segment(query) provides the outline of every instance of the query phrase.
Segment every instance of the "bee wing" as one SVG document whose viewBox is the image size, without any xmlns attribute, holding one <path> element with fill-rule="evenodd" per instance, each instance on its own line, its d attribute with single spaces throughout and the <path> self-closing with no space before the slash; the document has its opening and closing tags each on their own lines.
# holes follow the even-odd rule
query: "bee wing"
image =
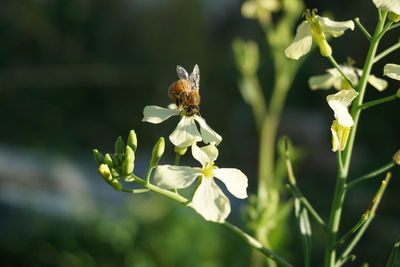
<svg viewBox="0 0 400 267">
<path fill-rule="evenodd" d="M 189 79 L 189 75 L 188 73 L 182 66 L 178 65 L 177 64 L 176 71 L 177 69 L 177 74 L 180 80 L 181 79 L 187 80 Z"/>
<path fill-rule="evenodd" d="M 199 90 L 200 80 L 200 71 L 198 65 L 196 64 L 192 72 L 189 77 L 189 81 L 190 81 L 192 85 L 192 89 L 195 90 Z"/>
</svg>

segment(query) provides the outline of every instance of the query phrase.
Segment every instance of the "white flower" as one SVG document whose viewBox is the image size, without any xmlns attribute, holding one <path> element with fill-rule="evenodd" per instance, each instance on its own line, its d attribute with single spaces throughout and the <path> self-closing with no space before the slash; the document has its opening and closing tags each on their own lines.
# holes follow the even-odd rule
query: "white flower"
<svg viewBox="0 0 400 267">
<path fill-rule="evenodd" d="M 143 121 L 144 121 L 156 124 L 160 123 L 166 120 L 172 116 L 181 115 L 181 119 L 176 128 L 169 136 L 170 141 L 177 147 L 188 147 L 202 140 L 204 143 L 208 143 L 218 145 L 222 141 L 222 137 L 212 129 L 206 122 L 203 118 L 197 115 L 187 116 L 184 111 L 178 109 L 175 104 L 171 104 L 168 108 L 164 108 L 157 106 L 145 106 L 143 113 L 144 116 Z M 200 127 L 200 133 L 198 130 L 195 122 L 196 120 Z"/>
<path fill-rule="evenodd" d="M 339 124 L 345 127 L 350 127 L 354 125 L 354 122 L 351 116 L 348 111 L 348 107 L 351 103 L 358 95 L 359 93 L 354 90 L 355 89 L 352 89 L 348 90 L 342 90 L 335 94 L 329 95 L 326 98 L 329 105 L 333 110 L 335 119 L 337 120 Z"/>
<path fill-rule="evenodd" d="M 373 0 L 373 2 L 377 8 L 382 10 L 385 11 L 394 12 L 392 13 L 400 14 L 400 1 L 398 0 Z"/>
<path fill-rule="evenodd" d="M 199 148 L 195 143 L 192 147 L 192 154 L 195 159 L 201 163 L 202 167 L 200 168 L 182 166 L 164 165 L 158 166 L 155 172 L 154 178 L 158 186 L 168 189 L 179 189 L 188 187 L 198 178 L 201 180 L 195 191 L 192 199 L 189 205 L 191 207 L 208 221 L 220 222 L 224 222 L 231 210 L 229 200 L 215 182 L 214 177 L 222 181 L 226 186 L 229 192 L 238 198 L 243 199 L 247 197 L 248 178 L 240 170 L 233 168 L 219 168 L 214 165 L 214 161 L 218 158 L 218 151 L 214 144 Z"/>
<path fill-rule="evenodd" d="M 309 80 L 309 85 L 312 90 L 323 89 L 329 89 L 333 87 L 338 90 L 342 90 L 351 89 L 351 85 L 347 82 L 336 68 L 326 69 L 327 74 L 315 76 L 312 76 Z M 362 75 L 362 70 L 354 67 L 345 65 L 341 65 L 342 70 L 353 83 L 353 84 L 357 84 L 360 76 Z M 373 75 L 369 75 L 368 82 L 379 91 L 383 91 L 387 86 L 387 81 L 379 78 Z"/>
<path fill-rule="evenodd" d="M 400 65 L 394 64 L 386 64 L 384 67 L 384 75 L 389 77 L 393 79 L 400 80 Z"/>
<path fill-rule="evenodd" d="M 246 0 L 243 4 L 241 8 L 242 15 L 247 18 L 254 19 L 258 19 L 262 22 L 266 22 L 270 21 L 271 13 L 279 10 L 280 6 L 279 2 L 276 0 Z"/>
<path fill-rule="evenodd" d="M 301 23 L 297 29 L 295 38 L 286 50 L 285 49 L 285 54 L 288 58 L 297 59 L 306 54 L 310 51 L 312 44 L 312 39 L 319 46 L 321 54 L 324 56 L 329 56 L 332 54 L 332 50 L 326 40 L 326 35 L 330 35 L 334 37 L 337 37 L 343 34 L 345 30 L 349 29 L 354 30 L 354 24 L 352 20 L 340 22 L 333 21 L 327 18 L 316 15 L 316 10 L 306 10 L 305 15 L 306 20 Z"/>
</svg>

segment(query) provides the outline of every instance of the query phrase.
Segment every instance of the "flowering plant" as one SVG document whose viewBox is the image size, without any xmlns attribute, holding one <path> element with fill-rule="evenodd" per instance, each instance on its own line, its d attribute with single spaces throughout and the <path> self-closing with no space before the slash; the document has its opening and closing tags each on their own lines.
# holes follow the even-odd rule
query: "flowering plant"
<svg viewBox="0 0 400 267">
<path fill-rule="evenodd" d="M 165 151 L 165 140 L 161 136 L 154 146 L 148 169 L 144 178 L 138 176 L 134 167 L 137 139 L 135 131 L 131 131 L 126 142 L 120 137 L 115 141 L 115 153 L 102 155 L 98 150 L 92 151 L 99 166 L 98 171 L 104 180 L 116 190 L 134 194 L 152 191 L 170 198 L 192 209 L 207 221 L 218 223 L 239 236 L 248 244 L 262 253 L 254 256 L 255 263 L 261 254 L 266 257 L 269 266 L 295 266 L 274 251 L 270 236 L 275 229 L 286 225 L 292 206 L 302 241 L 304 266 L 311 266 L 312 224 L 312 219 L 325 235 L 325 250 L 323 267 L 338 267 L 355 258 L 353 251 L 374 218 L 391 176 L 389 170 L 400 164 L 400 152 L 396 153 L 387 164 L 357 178 L 350 178 L 350 165 L 358 127 L 363 110 L 400 98 L 400 89 L 393 93 L 388 82 L 371 73 L 373 65 L 400 46 L 398 42 L 378 55 L 377 50 L 382 37 L 388 32 L 400 26 L 400 2 L 391 0 L 371 0 L 377 9 L 378 17 L 375 32 L 371 35 L 358 19 L 336 22 L 326 17 L 318 16 L 316 10 L 307 9 L 304 13 L 305 20 L 297 28 L 295 36 L 290 35 L 296 25 L 294 17 L 303 6 L 300 0 L 246 0 L 242 7 L 242 14 L 248 18 L 257 19 L 265 32 L 275 70 L 275 83 L 272 89 L 270 103 L 266 102 L 257 74 L 259 66 L 259 53 L 257 43 L 238 39 L 233 42 L 235 58 L 240 74 L 239 89 L 245 101 L 251 106 L 260 138 L 260 162 L 256 193 L 250 195 L 247 208 L 247 222 L 251 235 L 226 221 L 231 211 L 230 199 L 223 193 L 224 188 L 237 198 L 245 200 L 248 196 L 248 177 L 237 168 L 220 168 L 215 165 L 219 152 L 217 147 L 223 138 L 209 126 L 200 114 L 200 70 L 196 64 L 190 75 L 181 65 L 177 67 L 178 80 L 169 87 L 168 94 L 173 103 L 166 108 L 152 105 L 144 108 L 143 121 L 158 124 L 173 116 L 179 116 L 180 120 L 175 130 L 170 134 L 169 139 L 175 148 L 176 158 L 173 164 L 158 164 Z M 275 157 L 275 144 L 279 120 L 287 93 L 301 64 L 300 58 L 312 51 L 314 42 L 319 49 L 320 54 L 333 65 L 324 75 L 314 76 L 308 80 L 311 90 L 335 88 L 337 92 L 326 96 L 327 105 L 333 110 L 334 119 L 331 125 L 332 150 L 337 156 L 337 177 L 329 216 L 324 219 L 301 191 L 295 178 L 292 161 L 296 159 L 296 151 L 288 137 L 284 137 L 277 143 L 282 157 Z M 346 232 L 339 231 L 344 202 L 349 189 L 369 179 L 386 173 L 385 177 L 358 222 Z M 334 58 L 329 36 L 340 37 L 347 29 L 354 30 L 356 25 L 364 35 L 369 43 L 368 53 L 360 69 L 350 64 L 339 65 Z M 400 81 L 400 65 L 389 63 L 383 69 L 383 75 Z M 369 84 L 380 92 L 391 94 L 372 101 L 363 102 Z M 398 240 L 385 265 L 389 267 L 397 266 L 400 260 L 400 249 Z M 190 148 L 192 158 L 200 163 L 201 167 L 180 165 L 180 160 Z M 271 12 L 281 11 L 282 17 L 275 24 Z M 129 183 L 135 185 L 133 190 L 125 186 Z M 293 201 L 281 201 L 288 198 L 289 192 Z M 219 187 L 218 180 L 224 185 Z"/>
</svg>

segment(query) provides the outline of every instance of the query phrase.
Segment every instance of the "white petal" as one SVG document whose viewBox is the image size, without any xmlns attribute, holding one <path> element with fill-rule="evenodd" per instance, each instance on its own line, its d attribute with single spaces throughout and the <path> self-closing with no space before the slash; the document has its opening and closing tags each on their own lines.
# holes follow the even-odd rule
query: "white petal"
<svg viewBox="0 0 400 267">
<path fill-rule="evenodd" d="M 306 54 L 310 51 L 312 44 L 312 37 L 309 24 L 307 21 L 303 21 L 298 27 L 296 33 L 296 35 L 294 39 L 290 45 L 285 49 L 285 53 L 286 57 L 294 59 L 298 59 L 302 56 Z"/>
<path fill-rule="evenodd" d="M 328 74 L 314 76 L 310 77 L 309 81 L 309 85 L 312 90 L 323 89 L 328 89 L 332 87 L 337 78 L 330 73 L 326 73 Z"/>
<path fill-rule="evenodd" d="M 176 146 L 179 147 L 188 147 L 197 142 L 202 140 L 201 136 L 192 117 L 183 116 L 173 133 L 169 136 L 170 141 Z"/>
<path fill-rule="evenodd" d="M 384 67 L 384 75 L 389 77 L 393 79 L 400 80 L 400 65 L 394 64 L 386 64 Z"/>
<path fill-rule="evenodd" d="M 185 188 L 191 185 L 197 177 L 201 175 L 200 173 L 201 169 L 199 168 L 193 168 L 184 166 L 164 165 L 159 165 L 156 169 L 154 176 L 155 183 L 159 186 L 168 189 L 176 189 Z"/>
<path fill-rule="evenodd" d="M 400 14 L 400 1 L 396 0 L 373 0 L 373 1 L 377 8 L 378 8 L 384 11 L 389 11 L 398 14 Z"/>
<path fill-rule="evenodd" d="M 369 75 L 368 79 L 368 83 L 369 83 L 375 88 L 379 91 L 382 91 L 386 89 L 388 85 L 388 82 L 386 80 L 378 78 L 374 75 Z"/>
<path fill-rule="evenodd" d="M 339 121 L 337 122 L 343 126 L 348 127 L 349 127 L 353 126 L 354 122 L 352 118 L 347 109 L 347 108 L 351 103 L 358 95 L 358 93 L 353 89 L 349 89 L 351 90 L 342 90 L 335 94 L 327 96 L 327 101 L 330 107 L 333 109 L 335 118 Z"/>
<path fill-rule="evenodd" d="M 192 154 L 194 158 L 202 164 L 202 166 L 204 166 L 209 162 L 213 162 L 217 159 L 218 155 L 218 149 L 213 145 L 204 146 L 200 148 L 195 144 L 193 145 L 192 146 Z"/>
<path fill-rule="evenodd" d="M 247 192 L 246 190 L 248 186 L 248 181 L 247 177 L 244 173 L 237 169 L 233 168 L 221 168 L 219 169 L 215 169 L 213 172 L 215 176 L 216 177 L 220 179 L 226 186 L 230 193 L 231 193 L 236 197 L 242 199 L 246 198 L 247 196 Z"/>
<path fill-rule="evenodd" d="M 200 127 L 201 136 L 204 143 L 208 143 L 217 145 L 222 141 L 222 137 L 211 128 L 206 122 L 203 118 L 197 115 L 193 115 L 194 119 L 199 123 Z"/>
<path fill-rule="evenodd" d="M 154 106 L 146 106 L 143 111 L 143 113 L 144 117 L 142 121 L 148 122 L 156 124 L 160 123 L 164 121 L 170 117 L 175 115 L 179 115 L 181 111 L 161 107 L 152 105 Z"/>
<path fill-rule="evenodd" d="M 208 221 L 218 222 L 223 223 L 231 211 L 229 199 L 225 196 L 221 190 L 214 181 L 213 179 L 209 178 L 202 178 L 202 180 L 195 192 L 192 201 L 188 206 L 193 208 L 202 216 Z"/>
<path fill-rule="evenodd" d="M 354 30 L 354 22 L 351 20 L 338 22 L 330 20 L 329 18 L 318 16 L 316 16 L 316 20 L 320 22 L 321 28 L 324 33 L 326 33 L 330 34 L 334 37 L 337 37 L 343 34 L 345 30 L 349 29 Z"/>
</svg>

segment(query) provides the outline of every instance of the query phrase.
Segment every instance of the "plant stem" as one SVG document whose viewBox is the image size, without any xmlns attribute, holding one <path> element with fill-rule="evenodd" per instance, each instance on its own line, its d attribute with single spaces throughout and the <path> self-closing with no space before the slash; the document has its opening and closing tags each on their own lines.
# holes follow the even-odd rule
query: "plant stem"
<svg viewBox="0 0 400 267">
<path fill-rule="evenodd" d="M 343 164 L 343 168 L 339 169 L 337 181 L 328 224 L 325 255 L 325 266 L 330 267 L 334 266 L 336 259 L 336 251 L 334 245 L 336 242 L 336 238 L 339 227 L 340 220 L 346 191 L 345 187 L 350 165 L 351 156 L 354 144 L 356 132 L 361 112 L 362 111 L 358 107 L 362 105 L 368 78 L 370 74 L 374 59 L 380 39 L 384 33 L 383 29 L 387 14 L 387 12 L 379 12 L 379 19 L 373 36 L 370 45 L 363 69 L 363 72 L 357 87 L 359 94 L 352 107 L 351 114 L 354 121 L 353 128 L 350 133 L 347 146 L 344 151 Z"/>
<path fill-rule="evenodd" d="M 174 165 L 178 166 L 179 165 L 181 156 L 177 153 L 176 154 L 174 164 Z"/>
<path fill-rule="evenodd" d="M 359 230 L 354 238 L 346 248 L 334 266 L 337 267 L 343 265 L 350 254 L 352 250 L 360 240 L 363 235 L 374 218 L 376 213 L 376 211 L 380 203 L 387 186 L 391 178 L 391 174 L 387 173 L 385 180 L 383 180 L 381 185 L 378 191 L 372 201 L 369 208 L 368 209 L 364 215 L 367 219 L 366 220 Z"/>
<path fill-rule="evenodd" d="M 329 60 L 340 73 L 344 79 L 348 82 L 350 86 L 354 89 L 356 88 L 354 84 L 346 74 L 345 74 L 340 66 L 332 56 L 329 56 L 327 57 Z"/>
<path fill-rule="evenodd" d="M 365 103 L 359 106 L 358 105 L 358 109 L 366 109 L 373 106 L 384 103 L 390 101 L 395 100 L 400 97 L 396 94 L 394 94 L 394 95 L 386 97 L 372 101 Z"/>
<path fill-rule="evenodd" d="M 275 261 L 280 265 L 278 266 L 289 267 L 293 267 L 293 265 L 288 262 L 284 259 L 272 251 L 263 246 L 260 242 L 240 229 L 234 225 L 233 225 L 228 222 L 221 223 L 221 225 L 225 227 L 227 229 L 233 232 L 243 239 L 246 243 L 259 251 L 269 258 L 274 260 Z"/>
<path fill-rule="evenodd" d="M 387 55 L 399 48 L 400 48 L 400 42 L 399 42 L 395 44 L 379 54 L 380 55 L 377 55 L 373 61 L 373 63 L 375 63 L 380 60 Z"/>
<path fill-rule="evenodd" d="M 357 184 L 365 180 L 375 177 L 380 174 L 390 169 L 395 166 L 395 163 L 392 161 L 382 167 L 375 170 L 367 174 L 355 179 L 349 183 L 347 185 L 347 189 L 349 189 L 353 187 Z"/>
<path fill-rule="evenodd" d="M 371 41 L 372 38 L 370 34 L 361 23 L 359 18 L 358 17 L 354 19 L 355 24 L 360 28 L 361 32 L 365 35 L 369 42 L 370 41 Z"/>
</svg>

